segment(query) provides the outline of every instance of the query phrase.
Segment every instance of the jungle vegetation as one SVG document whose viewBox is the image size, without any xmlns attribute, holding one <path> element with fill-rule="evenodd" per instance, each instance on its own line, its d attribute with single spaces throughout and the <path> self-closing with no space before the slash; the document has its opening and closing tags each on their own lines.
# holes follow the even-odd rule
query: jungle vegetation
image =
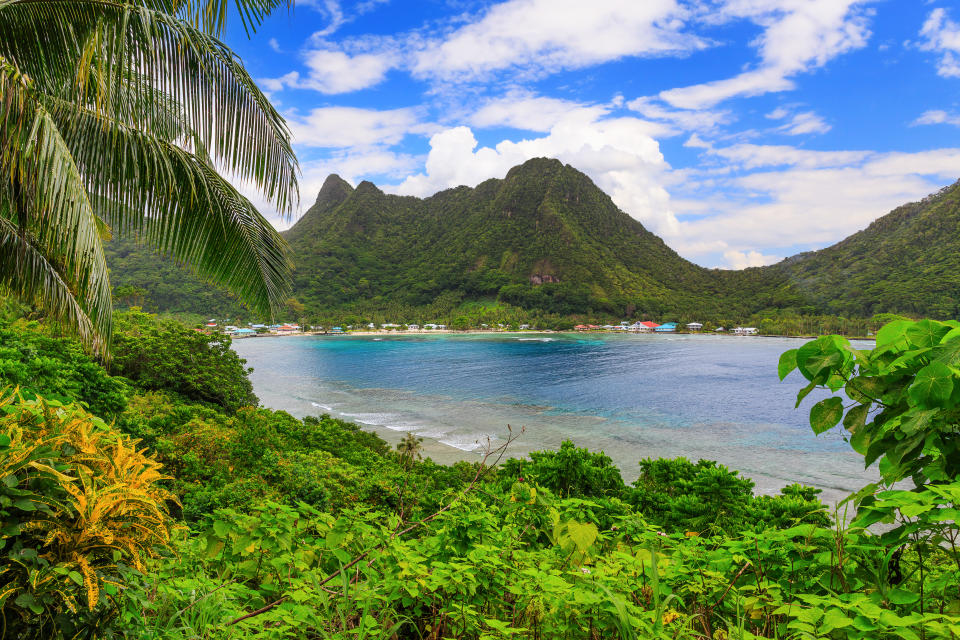
<svg viewBox="0 0 960 640">
<path fill-rule="evenodd" d="M 754 496 L 750 479 L 710 461 L 641 459 L 637 481 L 628 485 L 606 455 L 568 444 L 513 460 L 509 448 L 492 451 L 480 462 L 444 466 L 422 458 L 415 437 L 393 450 L 381 438 L 329 416 L 298 418 L 254 405 L 243 361 L 228 351 L 229 337 L 195 333 L 141 313 L 118 315 L 115 363 L 134 356 L 140 365 L 107 372 L 53 324 L 9 316 L 0 331 L 0 608 L 6 637 L 41 638 L 705 638 L 931 639 L 960 637 L 960 445 L 956 420 L 960 403 L 960 322 L 896 321 L 883 327 L 873 350 L 856 350 L 841 336 L 825 336 L 784 354 L 778 367 L 783 378 L 796 368 L 806 381 L 797 404 L 816 386 L 835 392 L 809 409 L 812 430 L 844 429 L 852 446 L 876 472 L 876 482 L 851 497 L 840 514 L 827 511 L 813 488 L 790 484 L 776 496 Z"/>
</svg>

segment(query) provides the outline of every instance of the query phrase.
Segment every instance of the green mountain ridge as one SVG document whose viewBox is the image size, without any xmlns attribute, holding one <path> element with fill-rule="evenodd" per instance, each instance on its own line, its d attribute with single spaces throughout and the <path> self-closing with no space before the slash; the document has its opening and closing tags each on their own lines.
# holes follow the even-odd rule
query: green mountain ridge
<svg viewBox="0 0 960 640">
<path fill-rule="evenodd" d="M 367 180 L 353 187 L 337 175 L 328 176 L 314 203 L 285 235 L 295 263 L 291 308 L 307 315 L 340 310 L 389 310 L 401 314 L 417 308 L 441 313 L 465 301 L 497 301 L 518 307 L 557 315 L 592 314 L 633 317 L 745 318 L 762 311 L 786 310 L 866 317 L 881 311 L 954 318 L 960 301 L 960 222 L 960 182 L 916 203 L 906 204 L 841 242 L 820 251 L 799 254 L 772 266 L 733 271 L 704 268 L 685 260 L 639 222 L 623 212 L 585 174 L 556 160 L 536 158 L 511 169 L 503 179 L 490 179 L 473 188 L 461 186 L 421 198 L 386 194 Z M 237 307 L 235 301 L 205 292 L 196 280 L 142 250 L 120 245 L 107 250 L 117 293 L 139 292 L 159 310 L 217 314 Z M 170 294 L 179 273 L 186 294 L 181 301 Z M 148 277 L 152 262 L 162 277 L 155 285 Z"/>
</svg>

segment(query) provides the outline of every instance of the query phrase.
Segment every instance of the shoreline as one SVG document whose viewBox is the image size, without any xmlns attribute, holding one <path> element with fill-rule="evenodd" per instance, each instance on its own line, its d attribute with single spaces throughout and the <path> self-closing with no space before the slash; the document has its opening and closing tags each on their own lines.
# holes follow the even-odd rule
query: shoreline
<svg viewBox="0 0 960 640">
<path fill-rule="evenodd" d="M 593 335 L 599 334 L 610 335 L 709 336 L 727 338 L 773 338 L 807 340 L 818 339 L 819 335 L 780 335 L 772 334 L 738 335 L 727 333 L 701 332 L 660 332 L 604 331 L 583 331 L 525 330 L 508 331 L 504 330 L 484 330 L 480 329 L 462 330 L 442 329 L 444 330 L 408 330 L 404 331 L 384 330 L 354 330 L 337 333 L 313 331 L 279 334 L 261 334 L 246 336 L 230 336 L 235 340 L 243 340 L 257 338 L 281 338 L 310 336 L 337 337 L 396 336 L 453 335 L 473 336 L 482 335 Z M 849 340 L 875 341 L 875 336 L 842 336 Z"/>
</svg>

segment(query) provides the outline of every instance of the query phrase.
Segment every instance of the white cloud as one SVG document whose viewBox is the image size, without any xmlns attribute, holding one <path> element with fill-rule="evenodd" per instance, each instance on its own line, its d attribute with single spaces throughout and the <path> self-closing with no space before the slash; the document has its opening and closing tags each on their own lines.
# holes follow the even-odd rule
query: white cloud
<svg viewBox="0 0 960 640">
<path fill-rule="evenodd" d="M 815 133 L 825 133 L 832 128 L 821 116 L 811 111 L 794 114 L 779 130 L 789 135 L 799 135 Z"/>
<path fill-rule="evenodd" d="M 566 119 L 558 122 L 546 136 L 516 142 L 505 140 L 493 147 L 479 147 L 471 129 L 461 126 L 448 129 L 432 136 L 424 172 L 410 177 L 393 188 L 397 193 L 424 196 L 446 188 L 462 185 L 473 186 L 490 177 L 502 177 L 512 167 L 534 157 L 548 157 L 557 158 L 583 171 L 623 209 L 658 233 L 673 233 L 679 224 L 669 206 L 669 195 L 662 185 L 662 175 L 668 168 L 660 152 L 658 143 L 650 134 L 650 123 L 635 118 L 594 119 Z"/>
<path fill-rule="evenodd" d="M 313 35 L 323 37 L 331 35 L 337 31 L 344 25 L 373 10 L 379 5 L 389 2 L 389 0 L 367 0 L 360 2 L 356 2 L 348 9 L 344 10 L 342 0 L 300 0 L 297 6 L 306 6 L 314 9 L 326 17 L 328 21 L 328 25 Z"/>
<path fill-rule="evenodd" d="M 960 23 L 954 21 L 949 18 L 946 10 L 942 8 L 936 8 L 929 15 L 923 25 L 920 34 L 925 39 L 920 45 L 921 50 L 932 51 L 941 54 L 937 66 L 938 74 L 944 77 L 960 77 Z"/>
<path fill-rule="evenodd" d="M 814 133 L 826 133 L 832 128 L 823 117 L 812 111 L 795 113 L 789 108 L 781 106 L 763 116 L 768 119 L 786 121 L 774 130 L 789 135 L 800 135 Z"/>
<path fill-rule="evenodd" d="M 720 125 L 732 122 L 734 116 L 728 111 L 674 109 L 665 106 L 654 98 L 648 97 L 639 97 L 627 103 L 628 108 L 650 119 L 667 122 L 684 131 L 712 131 Z"/>
<path fill-rule="evenodd" d="M 765 114 L 765 117 L 768 119 L 778 120 L 782 119 L 786 117 L 790 114 L 789 110 L 783 107 L 778 107 L 769 113 Z"/>
<path fill-rule="evenodd" d="M 272 50 L 278 53 L 283 53 L 280 45 L 276 38 L 269 38 L 268 44 Z"/>
<path fill-rule="evenodd" d="M 728 250 L 724 252 L 724 256 L 730 269 L 742 269 L 750 267 L 757 267 L 772 264 L 782 259 L 781 257 L 769 255 L 765 255 L 755 250 L 745 251 Z"/>
<path fill-rule="evenodd" d="M 913 125 L 924 125 L 947 124 L 955 126 L 960 126 L 960 114 L 953 113 L 949 113 L 943 110 L 928 110 L 911 123 Z"/>
<path fill-rule="evenodd" d="M 346 107 L 321 107 L 313 110 L 305 116 L 292 115 L 288 119 L 294 144 L 301 147 L 344 148 L 397 145 L 408 134 L 427 135 L 436 130 L 435 126 L 421 121 L 418 109 L 406 108 L 387 110 L 375 110 Z"/>
<path fill-rule="evenodd" d="M 869 156 L 871 152 L 861 151 L 817 151 L 802 149 L 786 145 L 760 145 L 743 143 L 720 148 L 707 147 L 712 155 L 722 158 L 729 166 L 749 170 L 766 167 L 789 166 L 807 169 L 846 166 L 862 161 Z"/>
<path fill-rule="evenodd" d="M 451 32 L 447 37 L 429 42 L 414 54 L 413 70 L 418 76 L 469 79 L 484 77 L 491 71 L 511 68 L 528 70 L 535 74 L 563 69 L 573 69 L 630 56 L 657 56 L 685 52 L 706 46 L 700 39 L 683 33 L 685 11 L 673 0 L 599 0 L 586 5 L 580 0 L 509 0 L 493 6 L 479 19 Z"/>
<path fill-rule="evenodd" d="M 846 151 L 818 152 L 782 146 L 736 145 L 727 148 L 712 148 L 706 152 L 728 160 L 734 169 L 749 171 L 721 177 L 703 186 L 701 197 L 710 204 L 710 214 L 703 215 L 702 202 L 689 211 L 686 205 L 695 195 L 689 193 L 671 200 L 682 220 L 676 236 L 666 240 L 683 255 L 696 260 L 721 253 L 735 269 L 760 246 L 764 252 L 792 250 L 797 246 L 819 249 L 868 226 L 875 219 L 902 204 L 922 198 L 960 175 L 960 149 L 944 149 L 913 153 L 889 153 Z"/>
<path fill-rule="evenodd" d="M 660 98 L 675 107 L 689 109 L 707 108 L 734 96 L 753 96 L 792 89 L 794 85 L 790 77 L 823 66 L 834 57 L 865 45 L 869 34 L 866 19 L 859 7 L 863 0 L 727 0 L 710 19 L 717 22 L 739 19 L 748 19 L 762 26 L 765 32 L 753 43 L 759 48 L 760 62 L 757 68 L 745 71 L 734 77 L 660 92 Z"/>
<path fill-rule="evenodd" d="M 279 91 L 286 87 L 300 89 L 311 89 L 327 94 L 340 94 L 364 89 L 380 83 L 395 64 L 395 60 L 392 54 L 386 53 L 350 55 L 341 51 L 330 49 L 314 49 L 305 53 L 304 60 L 309 72 L 306 77 L 302 77 L 298 71 L 292 71 L 278 78 L 261 79 L 260 81 L 269 91 Z"/>
<path fill-rule="evenodd" d="M 469 121 L 474 127 L 484 128 L 500 126 L 538 132 L 547 132 L 562 120 L 574 117 L 579 117 L 594 120 L 609 113 L 609 108 L 599 105 L 589 105 L 573 101 L 515 92 L 502 98 L 489 101 L 470 116 Z"/>
</svg>

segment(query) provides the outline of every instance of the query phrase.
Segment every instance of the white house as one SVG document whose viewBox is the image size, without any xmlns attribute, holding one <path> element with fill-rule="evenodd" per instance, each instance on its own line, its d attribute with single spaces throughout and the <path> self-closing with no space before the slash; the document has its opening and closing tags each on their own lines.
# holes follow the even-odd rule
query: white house
<svg viewBox="0 0 960 640">
<path fill-rule="evenodd" d="M 757 335 L 759 332 L 757 328 L 753 327 L 735 327 L 732 332 L 736 335 Z"/>
<path fill-rule="evenodd" d="M 703 324 L 698 322 L 692 322 L 686 324 L 687 329 L 691 331 L 699 331 L 703 328 Z"/>
<path fill-rule="evenodd" d="M 421 327 L 417 324 L 411 324 L 409 325 L 408 326 L 408 330 L 419 330 L 420 328 Z"/>
</svg>

